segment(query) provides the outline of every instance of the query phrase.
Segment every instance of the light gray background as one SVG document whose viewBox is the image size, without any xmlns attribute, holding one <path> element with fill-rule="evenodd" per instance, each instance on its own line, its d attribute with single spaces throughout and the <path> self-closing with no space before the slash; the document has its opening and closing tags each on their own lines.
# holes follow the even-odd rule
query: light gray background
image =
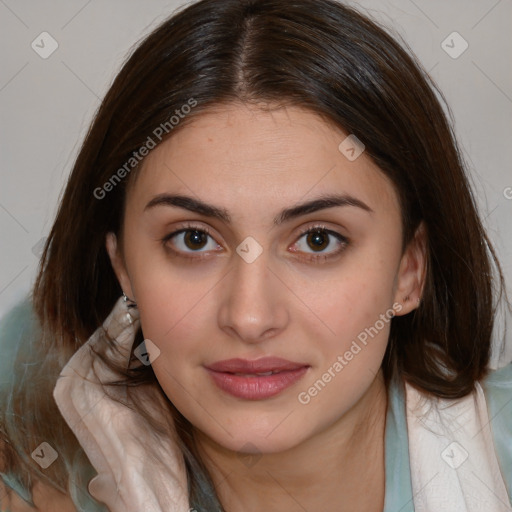
<svg viewBox="0 0 512 512">
<path fill-rule="evenodd" d="M 1 153 L 0 178 L 0 317 L 29 290 L 35 277 L 41 240 L 49 231 L 61 191 L 93 114 L 125 57 L 134 44 L 181 5 L 182 1 L 62 0 L 42 1 L 0 0 L 0 35 L 2 62 L 0 71 Z M 370 14 L 404 38 L 442 90 L 454 114 L 456 132 L 469 165 L 485 224 L 501 258 L 510 292 L 512 279 L 512 75 L 510 66 L 512 51 L 512 0 L 366 0 L 359 2 L 347 2 Z M 58 42 L 58 48 L 48 59 L 42 59 L 30 45 L 44 30 Z M 456 59 L 448 56 L 441 44 L 454 31 L 458 32 L 470 46 Z M 507 336 L 509 351 L 501 361 L 512 360 L 512 342 L 510 331 Z M 445 43 L 460 49 L 461 40 Z"/>
</svg>

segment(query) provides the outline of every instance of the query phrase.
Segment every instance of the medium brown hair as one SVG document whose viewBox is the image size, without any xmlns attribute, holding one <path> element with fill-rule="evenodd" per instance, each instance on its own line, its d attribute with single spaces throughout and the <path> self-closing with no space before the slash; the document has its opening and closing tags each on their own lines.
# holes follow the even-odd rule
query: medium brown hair
<svg viewBox="0 0 512 512">
<path fill-rule="evenodd" d="M 427 229 L 426 278 L 420 307 L 412 313 L 393 319 L 383 369 L 387 381 L 398 374 L 411 384 L 432 395 L 445 398 L 465 397 L 487 373 L 496 305 L 503 291 L 503 276 L 491 244 L 483 228 L 457 143 L 438 98 L 443 96 L 412 55 L 374 21 L 332 0 L 202 0 L 179 11 L 145 38 L 123 66 L 101 104 L 74 165 L 42 257 L 40 271 L 34 289 L 35 306 L 46 336 L 64 360 L 82 345 L 107 316 L 121 292 L 105 248 L 105 235 L 122 227 L 126 188 L 140 169 L 139 164 L 100 200 L 93 195 L 131 158 L 153 132 L 193 98 L 197 105 L 167 137 L 209 108 L 235 101 L 304 107 L 361 139 L 367 153 L 393 184 L 401 204 L 404 249 L 422 221 Z M 198 510 L 219 505 L 206 496 L 207 487 L 195 457 L 190 425 L 171 405 L 189 468 L 192 503 Z M 152 382 L 158 387 L 151 367 L 142 367 L 136 371 L 120 373 L 120 381 L 132 384 Z M 144 337 L 140 332 L 135 347 Z"/>
</svg>

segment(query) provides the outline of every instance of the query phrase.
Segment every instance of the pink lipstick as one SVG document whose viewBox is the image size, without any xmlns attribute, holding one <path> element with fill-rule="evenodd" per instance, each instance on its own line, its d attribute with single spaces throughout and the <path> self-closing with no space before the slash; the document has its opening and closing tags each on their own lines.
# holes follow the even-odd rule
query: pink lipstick
<svg viewBox="0 0 512 512">
<path fill-rule="evenodd" d="M 276 395 L 292 385 L 304 376 L 310 365 L 290 361 L 274 357 L 265 357 L 257 360 L 231 359 L 217 362 L 205 367 L 218 387 L 222 390 L 238 398 L 249 400 L 262 400 Z"/>
</svg>

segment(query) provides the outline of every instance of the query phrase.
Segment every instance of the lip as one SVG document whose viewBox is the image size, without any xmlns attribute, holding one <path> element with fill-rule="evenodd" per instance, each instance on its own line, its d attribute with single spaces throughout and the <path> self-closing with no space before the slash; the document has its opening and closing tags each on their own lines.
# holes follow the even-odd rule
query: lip
<svg viewBox="0 0 512 512">
<path fill-rule="evenodd" d="M 265 357 L 257 360 L 231 359 L 217 362 L 205 367 L 216 385 L 222 390 L 235 397 L 250 400 L 261 400 L 275 396 L 294 384 L 304 376 L 310 366 L 303 363 L 299 363 L 275 357 Z M 269 375 L 260 375 L 265 373 Z M 268 372 L 276 372 L 271 374 Z"/>
</svg>

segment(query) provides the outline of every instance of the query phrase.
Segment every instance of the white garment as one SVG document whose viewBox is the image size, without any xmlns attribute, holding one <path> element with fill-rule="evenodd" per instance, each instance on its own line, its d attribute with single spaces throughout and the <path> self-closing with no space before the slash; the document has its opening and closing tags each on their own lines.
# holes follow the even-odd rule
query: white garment
<svg viewBox="0 0 512 512">
<path fill-rule="evenodd" d="M 144 421 L 137 413 L 108 396 L 102 382 L 119 380 L 94 353 L 91 349 L 97 346 L 108 346 L 108 336 L 114 343 L 107 352 L 107 357 L 128 367 L 131 348 L 140 323 L 137 309 L 129 309 L 121 297 L 103 324 L 73 356 L 62 370 L 54 390 L 54 397 L 63 417 L 75 434 L 98 474 L 89 484 L 89 493 L 99 501 L 105 503 L 111 512 L 188 512 L 189 508 L 186 473 L 182 455 L 175 442 L 176 436 L 173 425 L 168 425 L 168 435 L 163 437 L 150 431 Z M 125 388 L 108 386 L 108 394 L 130 402 Z M 168 423 L 162 412 L 166 405 L 161 403 L 161 408 L 154 408 L 153 418 L 160 418 L 163 424 Z M 149 389 L 137 388 L 137 393 L 147 393 Z"/>
<path fill-rule="evenodd" d="M 409 443 L 409 455 L 415 512 L 508 512 L 512 511 L 504 480 L 502 476 L 495 452 L 485 396 L 481 386 L 477 381 L 475 392 L 459 400 L 428 399 L 414 388 L 406 383 L 407 424 Z"/>
<path fill-rule="evenodd" d="M 128 308 L 121 297 L 104 323 L 76 353 L 62 371 L 54 391 L 54 396 L 60 411 L 81 444 L 98 474 L 88 485 L 91 495 L 108 506 L 111 512 L 189 512 L 186 473 L 182 456 L 175 442 L 176 434 L 172 425 L 168 425 L 168 434 L 165 438 L 152 434 L 136 412 L 109 397 L 101 383 L 117 378 L 91 350 L 95 345 L 108 343 L 105 332 L 114 341 L 107 354 L 109 358 L 128 366 L 130 350 L 140 324 L 137 310 Z M 477 384 L 475 393 L 457 401 L 430 400 L 406 383 L 407 423 L 412 484 L 415 512 L 500 512 L 511 511 L 505 485 L 498 466 L 491 435 L 485 398 L 481 387 Z M 107 392 L 129 402 L 125 388 L 109 388 Z M 169 423 L 163 413 L 166 404 L 161 404 L 161 409 L 154 408 L 154 417 Z M 489 492 L 495 496 L 496 509 L 483 508 L 482 503 L 489 503 Z M 151 390 L 138 388 L 136 393 L 145 393 Z"/>
</svg>

